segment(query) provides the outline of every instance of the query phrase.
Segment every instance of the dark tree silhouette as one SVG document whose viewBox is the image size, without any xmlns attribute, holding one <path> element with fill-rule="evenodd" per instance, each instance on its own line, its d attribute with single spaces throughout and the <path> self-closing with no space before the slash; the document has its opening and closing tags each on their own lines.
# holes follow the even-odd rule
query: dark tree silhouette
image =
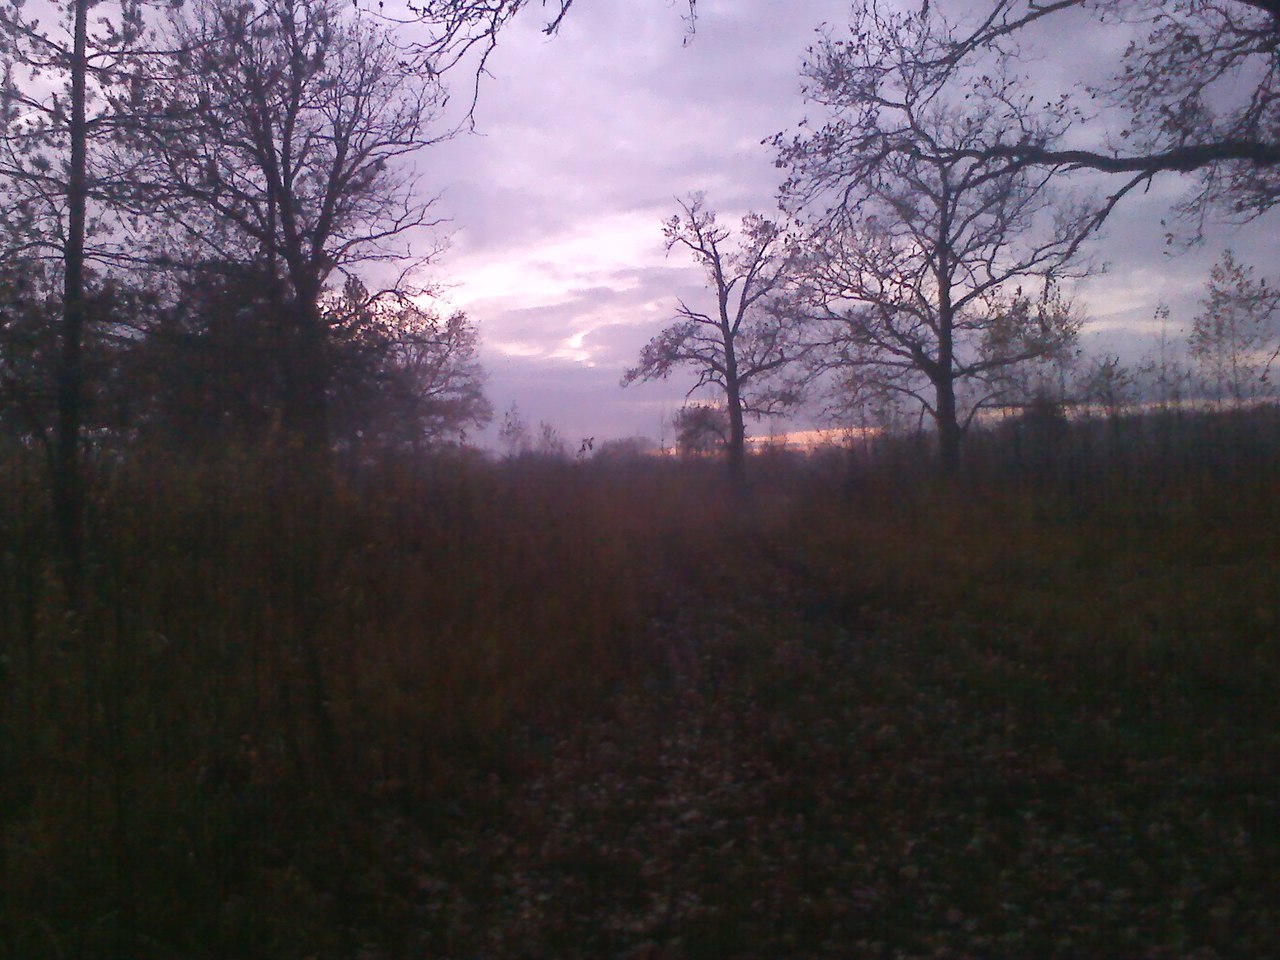
<svg viewBox="0 0 1280 960">
<path fill-rule="evenodd" d="M 173 15 L 174 45 L 192 51 L 193 63 L 168 60 L 157 65 L 142 92 L 156 117 L 142 132 L 156 167 L 153 178 L 171 224 L 188 246 L 218 257 L 237 247 L 248 252 L 266 278 L 265 289 L 278 299 L 271 314 L 280 318 L 284 430 L 315 455 L 329 444 L 330 329 L 320 302 L 331 275 L 374 260 L 402 261 L 408 256 L 407 235 L 430 224 L 431 199 L 420 199 L 404 158 L 440 138 L 431 131 L 443 94 L 434 82 L 411 74 L 387 30 L 329 0 L 267 0 L 261 5 L 228 5 L 200 0 Z"/>
<path fill-rule="evenodd" d="M 324 306 L 332 332 L 333 374 L 332 382 L 333 438 L 352 448 L 381 446 L 419 448 L 465 434 L 466 429 L 484 426 L 493 416 L 492 408 L 484 394 L 484 375 L 478 360 L 479 338 L 476 328 L 461 311 L 443 317 L 409 297 L 393 293 L 370 295 L 359 281 L 349 280 L 340 296 Z"/>
<path fill-rule="evenodd" d="M 993 0 L 976 27 L 961 34 L 951 34 L 917 59 L 917 66 L 933 87 L 967 88 L 1007 114 L 1010 120 L 983 143 L 963 146 L 959 155 L 1001 158 L 1062 170 L 1084 169 L 1122 176 L 1121 195 L 1164 173 L 1194 174 L 1199 185 L 1179 204 L 1182 213 L 1200 216 L 1214 207 L 1237 219 L 1254 219 L 1280 202 L 1280 57 L 1280 4 L 1273 0 L 1144 0 L 1136 3 L 1120 0 Z M 1058 97 L 1031 99 L 1020 86 L 994 92 L 980 80 L 984 58 L 1017 59 L 1021 65 L 1033 64 L 1039 54 L 1021 49 L 1023 42 L 1033 43 L 1034 26 L 1050 31 L 1061 21 L 1080 31 L 1079 20 L 1067 20 L 1073 12 L 1092 18 L 1095 29 L 1124 33 L 1130 39 L 1111 77 L 1093 84 L 1084 83 Z M 1104 131 L 1091 147 L 1065 146 L 1039 134 L 1039 130 L 1071 117 L 1083 128 Z"/>
<path fill-rule="evenodd" d="M 5 433 L 40 444 L 52 463 L 53 447 L 49 429 L 54 419 L 52 412 L 55 406 L 50 372 L 56 364 L 59 300 L 51 291 L 46 272 L 39 265 L 23 264 L 20 268 L 0 261 L 0 421 Z"/>
<path fill-rule="evenodd" d="M 685 404 L 673 417 L 672 424 L 676 431 L 676 445 L 682 456 L 695 456 L 704 455 L 727 446 L 730 434 L 729 418 L 724 408 L 708 404 Z"/>
<path fill-rule="evenodd" d="M 58 402 L 56 372 L 59 360 L 59 325 L 61 294 L 56 278 L 56 266 L 24 261 L 16 265 L 0 265 L 0 428 L 7 434 L 43 451 L 50 466 L 57 464 Z M 85 306 L 85 334 L 82 341 L 83 386 L 80 423 L 98 451 L 117 446 L 131 435 L 138 407 L 146 404 L 147 387 L 135 377 L 130 352 L 137 346 L 139 333 L 154 321 L 158 301 L 152 290 L 111 279 L 94 283 L 87 292 Z"/>
<path fill-rule="evenodd" d="M 774 140 L 789 177 L 783 188 L 785 203 L 809 225 L 805 290 L 813 323 L 816 371 L 835 371 L 854 399 L 900 394 L 920 403 L 936 423 L 942 467 L 949 473 L 958 469 L 963 430 L 981 408 L 1000 399 L 1009 368 L 1065 350 L 1075 336 L 1079 323 L 1056 292 L 1056 281 L 1087 268 L 1077 261 L 1081 245 L 1102 220 L 1094 207 L 1069 201 L 1051 189 L 1052 174 L 1000 157 L 967 154 L 968 146 L 988 143 L 1004 120 L 987 109 L 949 103 L 916 67 L 941 43 L 929 16 L 885 14 L 870 5 L 855 16 L 849 39 L 828 36 L 812 50 L 804 69 L 808 101 L 826 110 L 826 123 L 812 133 Z M 969 388 L 968 412 L 962 414 L 959 387 Z M 1047 127 L 1039 132 L 1050 143 L 1059 131 Z M 1005 80 L 993 72 L 987 82 L 999 89 Z"/>
<path fill-rule="evenodd" d="M 167 301 L 118 346 L 114 365 L 120 386 L 106 401 L 124 414 L 114 429 L 165 449 L 224 453 L 229 446 L 253 451 L 278 442 L 286 394 L 285 364 L 271 315 L 278 298 L 267 289 L 268 278 L 251 264 L 206 262 L 194 266 L 173 282 Z M 388 293 L 372 295 L 356 280 L 349 280 L 340 295 L 326 295 L 321 308 L 330 333 L 327 345 L 331 439 L 352 453 L 389 448 L 421 448 L 447 440 L 490 419 L 475 328 L 461 312 L 443 318 L 409 297 Z"/>
<path fill-rule="evenodd" d="M 167 300 L 127 344 L 120 362 L 123 377 L 131 384 L 129 431 L 145 442 L 168 450 L 255 449 L 268 444 L 278 430 L 284 398 L 280 342 L 275 333 L 272 311 L 281 298 L 271 287 L 272 280 L 258 263 L 208 260 L 169 270 Z"/>
<path fill-rule="evenodd" d="M 83 516 L 81 452 L 86 386 L 84 364 L 90 260 L 106 255 L 105 247 L 92 243 L 91 200 L 118 200 L 132 189 L 128 171 L 110 171 L 107 164 L 90 162 L 121 128 L 137 119 L 110 93 L 137 66 L 136 49 L 145 34 L 142 0 L 123 0 L 110 11 L 98 11 L 90 23 L 91 0 L 71 0 L 52 30 L 30 16 L 19 2 L 0 4 L 0 256 L 10 260 L 51 259 L 58 263 L 61 283 L 56 362 L 53 366 L 56 414 L 51 441 L 51 484 L 65 584 L 74 604 L 78 604 Z M 90 99 L 96 94 L 97 107 L 91 110 Z"/>
<path fill-rule="evenodd" d="M 705 207 L 705 200 L 699 195 L 680 202 L 681 212 L 665 222 L 664 231 L 668 251 L 677 247 L 687 250 L 705 270 L 716 301 L 713 309 L 704 313 L 680 301 L 676 320 L 643 348 L 639 364 L 626 372 L 621 383 L 667 378 L 677 366 L 693 367 L 698 377 L 689 394 L 711 384 L 723 391 L 729 426 L 726 444 L 731 477 L 740 483 L 745 471 L 745 417 L 779 414 L 799 399 L 798 385 L 785 377 L 788 365 L 801 358 L 798 325 L 787 296 L 795 261 L 793 246 L 777 224 L 753 212 L 743 218 L 736 243 L 729 229 L 718 225 L 715 213 Z"/>
</svg>

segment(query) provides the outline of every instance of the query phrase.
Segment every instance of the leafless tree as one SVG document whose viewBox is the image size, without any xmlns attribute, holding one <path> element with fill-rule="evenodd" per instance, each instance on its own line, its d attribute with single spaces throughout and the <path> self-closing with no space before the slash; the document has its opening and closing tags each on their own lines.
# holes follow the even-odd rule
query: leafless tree
<svg viewBox="0 0 1280 960">
<path fill-rule="evenodd" d="M 1254 219 L 1280 202 L 1280 57 L 1280 2 L 1264 0 L 992 0 L 975 27 L 960 34 L 952 33 L 917 62 L 934 87 L 969 88 L 970 95 L 983 95 L 1012 116 L 1011 122 L 986 142 L 965 146 L 964 154 L 1004 158 L 1066 171 L 1083 169 L 1118 175 L 1124 184 L 1116 192 L 1125 193 L 1164 173 L 1195 174 L 1198 185 L 1180 204 L 1180 211 L 1198 218 L 1215 207 L 1240 220 Z M 1035 73 L 1034 26 L 1049 32 L 1060 23 L 1080 29 L 1071 15 L 1091 17 L 1093 28 L 1122 33 L 1130 39 L 1110 79 L 1084 82 L 1060 95 L 1033 99 L 1018 88 L 994 92 L 981 82 L 983 58 L 1013 59 Z M 1065 146 L 1038 134 L 1036 124 L 1054 123 L 1070 117 L 1082 128 L 1104 131 L 1091 147 Z"/>
<path fill-rule="evenodd" d="M 285 428 L 312 452 L 327 447 L 328 326 L 320 298 L 331 275 L 374 261 L 402 261 L 409 253 L 408 234 L 431 224 L 431 200 L 420 198 L 408 158 L 438 138 L 433 129 L 443 94 L 434 82 L 411 74 L 387 29 L 331 0 L 274 0 L 237 4 L 199 0 L 173 13 L 173 46 L 189 51 L 185 60 L 165 58 L 139 83 L 153 119 L 140 132 L 155 166 L 153 179 L 170 223 L 186 244 L 208 255 L 226 256 L 229 249 L 247 251 L 264 268 L 287 346 Z"/>
<path fill-rule="evenodd" d="M 1200 313 L 1194 320 L 1188 342 L 1189 353 L 1199 369 L 1205 389 L 1219 407 L 1228 398 L 1237 409 L 1247 401 L 1270 392 L 1269 373 L 1279 348 L 1280 292 L 1262 279 L 1254 279 L 1252 268 L 1237 261 L 1233 252 L 1228 249 L 1212 269 Z"/>
<path fill-rule="evenodd" d="M 723 392 L 730 424 L 727 445 L 731 477 L 740 482 L 745 472 L 745 418 L 779 414 L 800 399 L 797 383 L 786 377 L 788 366 L 801 357 L 797 319 L 786 296 L 795 262 L 793 246 L 777 223 L 752 212 L 743 218 L 735 245 L 731 230 L 720 225 L 700 194 L 680 203 L 681 212 L 665 222 L 664 231 L 668 251 L 678 247 L 690 252 L 706 273 L 715 299 L 714 309 L 703 312 L 680 300 L 676 320 L 643 348 L 639 364 L 625 373 L 622 383 L 667 378 L 676 367 L 691 366 L 698 375 L 690 394 L 709 384 Z"/>
<path fill-rule="evenodd" d="M 1082 243 L 1101 221 L 1098 208 L 1066 199 L 1051 188 L 1052 174 L 1000 156 L 968 155 L 968 147 L 988 143 L 1004 119 L 986 108 L 948 102 L 915 66 L 941 43 L 929 16 L 886 14 L 871 4 L 855 15 L 849 38 L 827 35 L 811 52 L 804 69 L 807 99 L 826 111 L 826 123 L 813 132 L 774 140 L 789 177 L 783 187 L 784 201 L 809 226 L 805 285 L 817 344 L 815 369 L 835 374 L 852 395 L 872 398 L 895 394 L 917 401 L 935 422 L 943 470 L 957 470 L 964 429 L 982 407 L 998 402 L 1007 390 L 1006 373 L 1018 365 L 1062 351 L 1074 340 L 1080 323 L 1058 291 L 1057 282 L 1088 268 L 1079 258 Z M 988 80 L 995 88 L 1006 82 L 995 72 Z M 970 392 L 963 414 L 961 387 Z"/>
<path fill-rule="evenodd" d="M 529 428 L 516 402 L 513 402 L 509 408 L 505 411 L 499 433 L 499 439 L 505 449 L 508 459 L 513 459 L 527 453 L 532 450 L 532 439 Z"/>
<path fill-rule="evenodd" d="M 1162 413 L 1181 408 L 1191 381 L 1191 373 L 1185 362 L 1185 340 L 1180 329 L 1170 329 L 1171 312 L 1168 303 L 1161 302 L 1154 309 L 1153 320 L 1158 326 L 1158 333 L 1154 349 L 1141 360 L 1136 372 L 1139 401 L 1154 404 Z"/>
</svg>

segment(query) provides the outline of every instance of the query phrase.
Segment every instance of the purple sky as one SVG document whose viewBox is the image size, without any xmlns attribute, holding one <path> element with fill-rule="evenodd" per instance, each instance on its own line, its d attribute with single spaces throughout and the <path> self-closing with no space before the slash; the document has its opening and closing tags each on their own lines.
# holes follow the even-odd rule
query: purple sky
<svg viewBox="0 0 1280 960">
<path fill-rule="evenodd" d="M 677 295 L 695 306 L 705 295 L 701 273 L 687 258 L 663 251 L 661 222 L 675 211 L 675 197 L 700 189 L 728 223 L 751 209 L 773 212 L 780 175 L 762 138 L 794 126 L 806 113 L 799 92 L 798 64 L 819 23 L 843 24 L 848 0 L 699 0 L 697 35 L 685 42 L 684 0 L 579 0 L 556 38 L 543 37 L 536 3 L 504 32 L 480 92 L 475 133 L 427 150 L 418 161 L 425 186 L 442 191 L 439 211 L 453 223 L 452 247 L 437 263 L 434 276 L 450 286 L 447 299 L 468 311 L 481 330 L 491 399 L 499 414 L 516 401 L 529 424 L 547 420 L 572 444 L 584 436 L 661 435 L 660 420 L 678 409 L 694 374 L 674 374 L 670 382 L 620 388 L 617 381 L 643 345 L 671 319 Z M 1085 345 L 1136 355 L 1158 299 L 1172 303 L 1174 325 L 1190 323 L 1210 264 L 1228 244 L 1264 275 L 1275 277 L 1274 216 L 1243 229 L 1214 230 L 1204 245 L 1172 258 L 1166 251 L 1161 221 L 1183 186 L 1171 178 L 1121 206 L 1095 250 L 1110 269 L 1076 293 L 1090 318 Z M 1046 86 L 1057 88 L 1118 57 L 1123 38 L 1079 22 L 1056 26 L 1056 42 L 1036 69 Z M 769 433 L 768 423 L 751 426 L 754 436 Z M 801 414 L 795 426 L 811 427 L 813 418 Z"/>
</svg>

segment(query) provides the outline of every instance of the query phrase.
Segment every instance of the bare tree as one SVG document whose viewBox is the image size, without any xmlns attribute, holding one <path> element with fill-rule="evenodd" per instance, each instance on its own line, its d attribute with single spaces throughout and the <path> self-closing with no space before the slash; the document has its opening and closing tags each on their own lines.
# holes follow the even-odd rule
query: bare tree
<svg viewBox="0 0 1280 960">
<path fill-rule="evenodd" d="M 797 383 L 786 378 L 788 365 L 801 358 L 797 319 L 786 296 L 795 262 L 793 246 L 777 224 L 753 212 L 743 218 L 735 245 L 730 229 L 720 226 L 700 194 L 680 203 L 681 212 L 668 220 L 663 228 L 668 251 L 678 247 L 686 249 L 705 270 L 716 301 L 712 311 L 702 312 L 680 300 L 675 322 L 644 346 L 638 365 L 626 372 L 621 383 L 667 378 L 676 367 L 691 366 L 698 375 L 690 394 L 707 385 L 716 386 L 724 395 L 729 423 L 727 446 L 731 477 L 741 482 L 745 469 L 745 418 L 779 414 L 800 399 Z"/>
<path fill-rule="evenodd" d="M 969 86 L 974 94 L 984 85 L 969 71 L 985 57 L 1016 58 L 1023 64 L 1033 64 L 1039 54 L 1021 49 L 1024 42 L 1033 43 L 1034 25 L 1051 30 L 1058 22 L 1082 29 L 1071 13 L 1093 18 L 1088 27 L 1125 34 L 1129 40 L 1111 77 L 1039 100 L 999 90 L 993 101 L 1017 118 L 985 143 L 964 146 L 964 154 L 1005 158 L 1066 171 L 1084 169 L 1122 176 L 1124 193 L 1164 173 L 1196 174 L 1198 185 L 1179 206 L 1182 212 L 1200 216 L 1214 206 L 1241 220 L 1256 218 L 1280 201 L 1280 59 L 1275 54 L 1280 37 L 1280 4 L 1273 0 L 992 0 L 975 28 L 952 36 L 918 61 L 933 85 Z M 1065 146 L 1039 136 L 1025 124 L 1053 122 L 1073 116 L 1081 128 L 1104 131 L 1091 147 Z"/>
<path fill-rule="evenodd" d="M 1154 350 L 1143 358 L 1137 370 L 1137 382 L 1140 401 L 1153 403 L 1162 412 L 1179 409 L 1182 405 L 1191 376 L 1185 362 L 1185 342 L 1180 330 L 1170 330 L 1170 309 L 1167 303 L 1160 302 L 1155 309 L 1153 319 L 1159 328 Z"/>
<path fill-rule="evenodd" d="M 950 104 L 915 66 L 940 43 L 929 16 L 884 14 L 871 5 L 856 15 L 849 40 L 828 35 L 811 52 L 804 69 L 807 99 L 827 111 L 826 123 L 811 134 L 774 139 L 789 175 L 783 189 L 786 204 L 808 223 L 810 234 L 805 281 L 820 350 L 815 368 L 834 372 L 850 391 L 870 396 L 900 395 L 918 402 L 936 424 L 942 466 L 948 473 L 958 469 L 963 431 L 980 409 L 1000 401 L 1008 389 L 1007 373 L 1018 365 L 1064 351 L 1074 341 L 1080 322 L 1058 292 L 1057 282 L 1088 268 L 1077 260 L 1082 243 L 1100 222 L 1097 209 L 1066 199 L 1051 189 L 1051 173 L 998 157 L 960 155 L 971 145 L 986 143 L 1003 121 L 993 112 Z M 1005 81 L 995 72 L 988 82 L 1000 87 Z"/>
<path fill-rule="evenodd" d="M 506 452 L 508 459 L 514 459 L 532 450 L 532 440 L 529 428 L 516 402 L 513 402 L 509 408 L 505 411 L 499 433 L 499 439 Z"/>
<path fill-rule="evenodd" d="M 241 5 L 199 0 L 173 15 L 174 46 L 190 51 L 188 62 L 165 58 L 144 82 L 144 95 L 157 119 L 141 131 L 158 168 L 153 176 L 170 221 L 185 245 L 217 256 L 246 248 L 261 265 L 281 323 L 285 382 L 284 427 L 314 453 L 328 447 L 328 325 L 320 300 L 330 276 L 373 261 L 402 261 L 409 255 L 408 233 L 432 224 L 429 199 L 419 199 L 408 157 L 439 138 L 431 130 L 443 95 L 435 82 L 410 74 L 390 34 L 361 15 L 345 12 L 337 0 L 269 0 Z"/>
<path fill-rule="evenodd" d="M 500 32 L 522 10 L 533 5 L 530 0 L 421 0 L 409 4 L 407 15 L 387 17 L 394 22 L 411 23 L 426 30 L 426 39 L 414 39 L 410 49 L 427 74 L 434 77 L 450 72 L 469 59 L 473 63 L 471 108 L 475 107 L 479 81 L 485 73 L 488 60 L 496 46 Z M 576 0 L 539 0 L 538 6 L 549 15 L 543 25 L 543 33 L 549 36 L 556 35 Z M 688 0 L 688 12 L 685 19 L 691 34 L 696 24 L 696 0 Z M 383 4 L 377 3 L 379 15 L 385 15 Z"/>
<path fill-rule="evenodd" d="M 1194 320 L 1188 342 L 1189 353 L 1199 369 L 1205 387 L 1219 407 L 1228 398 L 1237 409 L 1247 401 L 1268 392 L 1270 367 L 1280 349 L 1275 345 L 1280 336 L 1276 321 L 1280 313 L 1280 291 L 1253 277 L 1253 269 L 1238 262 L 1229 249 L 1212 268 L 1205 296 L 1201 301 L 1202 311 Z"/>
</svg>

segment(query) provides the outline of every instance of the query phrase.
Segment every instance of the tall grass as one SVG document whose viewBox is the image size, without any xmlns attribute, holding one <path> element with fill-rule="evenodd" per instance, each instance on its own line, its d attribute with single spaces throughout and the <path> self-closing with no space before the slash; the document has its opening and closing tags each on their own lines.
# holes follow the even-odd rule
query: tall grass
<svg viewBox="0 0 1280 960">
<path fill-rule="evenodd" d="M 369 803 L 432 809 L 466 796 L 467 782 L 519 769 L 519 745 L 589 714 L 635 668 L 647 619 L 664 601 L 660 565 L 714 523 L 721 508 L 694 484 L 671 490 L 671 477 L 593 476 L 555 465 L 511 473 L 463 460 L 383 466 L 329 486 L 281 474 L 268 463 L 245 459 L 184 467 L 140 460 L 99 470 L 89 527 L 87 602 L 81 617 L 66 611 L 45 535 L 48 523 L 38 469 L 15 456 L 4 467 L 3 699 L 0 703 L 0 810 L 4 825 L 0 956 L 300 956 L 317 931 L 339 931 L 393 902 L 389 891 L 353 889 L 382 855 Z M 324 940 L 311 949 L 340 950 L 344 944 Z"/>
<path fill-rule="evenodd" d="M 484 858 L 454 864 L 483 895 L 466 913 L 423 919 L 423 867 L 462 830 L 478 835 L 502 827 L 509 796 L 541 774 L 572 733 L 693 668 L 683 652 L 662 646 L 675 623 L 723 626 L 716 682 L 768 690 L 779 711 L 808 709 L 823 674 L 776 672 L 775 650 L 805 644 L 806 623 L 821 622 L 821 635 L 895 637 L 903 656 L 940 664 L 981 706 L 1008 712 L 1056 753 L 1128 762 L 1164 754 L 1221 773 L 1223 750 L 1254 777 L 1273 768 L 1241 760 L 1244 751 L 1272 750 L 1280 583 L 1279 441 L 1255 419 L 1194 423 L 1171 454 L 1155 420 L 1121 425 L 1131 440 L 1117 447 L 1077 428 L 1029 458 L 1027 444 L 975 443 L 965 478 L 943 485 L 906 455 L 821 464 L 762 460 L 750 499 L 730 494 L 706 465 L 643 461 L 630 464 L 489 463 L 459 455 L 366 464 L 324 481 L 293 475 L 277 459 L 241 455 L 184 464 L 143 452 L 93 466 L 84 605 L 73 614 L 61 596 L 40 464 L 11 449 L 0 465 L 0 958 L 410 956 L 410 942 L 466 953 L 469 933 L 499 924 Z"/>
</svg>

